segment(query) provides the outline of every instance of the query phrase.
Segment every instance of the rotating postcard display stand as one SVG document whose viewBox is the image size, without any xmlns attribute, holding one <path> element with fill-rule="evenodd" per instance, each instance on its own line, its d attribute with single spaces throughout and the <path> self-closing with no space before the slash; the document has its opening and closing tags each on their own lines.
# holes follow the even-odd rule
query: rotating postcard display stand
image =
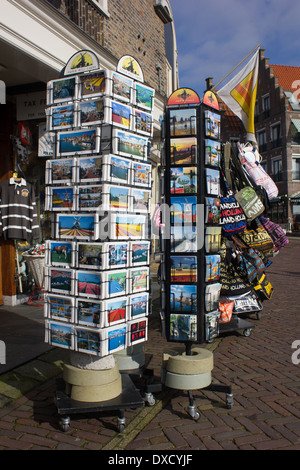
<svg viewBox="0 0 300 470">
<path fill-rule="evenodd" d="M 232 407 L 232 394 L 231 387 L 212 383 L 211 372 L 213 365 L 212 353 L 206 349 L 192 346 L 212 341 L 218 334 L 218 309 L 220 288 L 219 277 L 221 230 L 215 217 L 216 211 L 219 206 L 220 188 L 220 124 L 221 118 L 217 101 L 213 93 L 206 92 L 201 104 L 198 96 L 193 90 L 181 88 L 173 93 L 169 98 L 166 110 L 165 160 L 163 186 L 163 207 L 169 208 L 169 216 L 162 213 L 162 231 L 161 235 L 162 255 L 162 298 L 161 307 L 167 341 L 177 343 L 185 343 L 186 353 L 179 356 L 164 355 L 162 371 L 162 381 L 167 387 L 189 391 L 189 414 L 196 420 L 200 415 L 194 405 L 192 390 L 202 389 L 226 393 L 227 406 Z"/>
<path fill-rule="evenodd" d="M 147 230 L 151 195 L 151 164 L 147 161 L 152 129 L 152 114 L 154 90 L 143 84 L 143 75 L 138 63 L 128 55 L 121 58 L 116 72 L 100 69 L 97 57 L 90 51 L 81 51 L 70 58 L 59 79 L 50 81 L 48 87 L 47 130 L 55 135 L 55 156 L 48 160 L 46 166 L 46 209 L 52 213 L 52 240 L 46 241 L 45 298 L 46 343 L 70 350 L 70 364 L 64 364 L 63 381 L 57 391 L 56 401 L 63 429 L 68 430 L 71 413 L 119 410 L 118 429 L 122 430 L 125 426 L 124 409 L 144 406 L 144 401 L 130 379 L 129 374 L 120 369 L 116 354 L 134 350 L 147 340 L 150 286 L 150 243 Z M 142 361 L 142 348 L 135 359 Z"/>
</svg>

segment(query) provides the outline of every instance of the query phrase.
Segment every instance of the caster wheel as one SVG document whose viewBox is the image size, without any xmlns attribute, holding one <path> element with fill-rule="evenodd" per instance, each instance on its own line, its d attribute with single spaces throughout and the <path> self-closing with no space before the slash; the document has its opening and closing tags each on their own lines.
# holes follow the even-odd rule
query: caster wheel
<svg viewBox="0 0 300 470">
<path fill-rule="evenodd" d="M 60 424 L 61 429 L 63 432 L 67 432 L 70 428 L 70 418 L 68 417 L 66 417 L 61 419 Z"/>
<path fill-rule="evenodd" d="M 145 396 L 145 401 L 148 406 L 154 406 L 156 404 L 156 400 L 152 394 L 153 393 L 146 393 Z"/>
<path fill-rule="evenodd" d="M 226 405 L 228 409 L 232 409 L 233 405 L 233 396 L 232 394 L 228 394 L 226 397 Z"/>
<path fill-rule="evenodd" d="M 196 421 L 200 418 L 200 414 L 198 410 L 197 410 L 195 406 L 189 406 L 188 411 L 189 415 Z"/>
<path fill-rule="evenodd" d="M 125 428 L 126 422 L 125 418 L 118 418 L 117 425 L 118 432 L 122 432 Z"/>
<path fill-rule="evenodd" d="M 247 328 L 249 329 L 245 329 L 243 332 L 243 334 L 245 337 L 249 337 L 251 334 L 252 329 L 251 328 Z"/>
</svg>

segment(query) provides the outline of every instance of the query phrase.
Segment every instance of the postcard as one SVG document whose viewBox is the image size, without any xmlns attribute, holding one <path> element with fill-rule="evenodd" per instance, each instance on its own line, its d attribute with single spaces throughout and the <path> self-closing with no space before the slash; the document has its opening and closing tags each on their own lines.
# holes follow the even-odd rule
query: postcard
<svg viewBox="0 0 300 470">
<path fill-rule="evenodd" d="M 213 283 L 215 284 L 210 284 L 206 286 L 205 291 L 205 305 L 206 311 L 211 312 L 209 311 L 217 310 L 219 306 L 219 299 L 220 295 L 221 285 L 220 283 Z"/>
<path fill-rule="evenodd" d="M 109 87 L 109 81 L 107 78 L 107 72 L 104 70 L 99 70 L 81 75 L 79 75 L 79 86 L 78 84 L 79 91 L 78 95 L 79 99 L 88 98 L 94 96 L 98 96 L 106 94 L 108 95 L 110 94 Z"/>
<path fill-rule="evenodd" d="M 129 256 L 129 242 L 108 242 L 104 243 L 104 250 L 103 248 L 105 259 L 105 269 L 109 269 L 124 268 L 128 266 L 130 261 Z"/>
<path fill-rule="evenodd" d="M 106 334 L 107 336 L 106 343 L 107 341 L 107 354 L 111 354 L 120 350 L 124 349 L 128 346 L 127 335 L 127 326 L 126 324 L 122 324 L 120 325 L 107 328 Z"/>
<path fill-rule="evenodd" d="M 99 125 L 103 123 L 107 122 L 107 110 L 105 106 L 105 99 L 102 97 L 92 99 L 80 101 L 78 105 L 78 126 L 84 126 Z"/>
<path fill-rule="evenodd" d="M 207 253 L 215 253 L 219 251 L 221 246 L 221 227 L 206 227 L 205 232 L 205 249 Z"/>
<path fill-rule="evenodd" d="M 221 117 L 220 115 L 210 111 L 205 111 L 205 133 L 206 137 L 210 137 L 218 139 L 220 139 L 220 129 Z"/>
<path fill-rule="evenodd" d="M 128 187 L 109 185 L 104 184 L 103 187 L 103 207 L 102 205 L 103 210 L 122 212 L 130 212 L 131 210 L 130 188 Z"/>
<path fill-rule="evenodd" d="M 193 282 L 197 282 L 197 256 L 182 256 L 170 256 L 170 276 L 171 282 L 176 283 L 180 283 L 185 282 L 189 283 Z"/>
<path fill-rule="evenodd" d="M 74 322 L 74 299 L 75 298 L 61 295 L 55 295 L 45 294 L 45 316 L 50 319 L 53 320 L 67 322 Z"/>
<path fill-rule="evenodd" d="M 170 136 L 175 137 L 179 136 L 183 136 L 196 135 L 197 131 L 197 117 L 195 108 L 186 108 L 180 109 L 170 109 L 169 114 L 170 132 Z"/>
<path fill-rule="evenodd" d="M 205 164 L 217 167 L 219 167 L 220 163 L 221 153 L 221 146 L 220 142 L 214 141 L 210 139 L 206 139 L 205 142 Z"/>
<path fill-rule="evenodd" d="M 128 322 L 129 342 L 128 346 L 131 346 L 148 340 L 148 318 L 143 318 L 145 319 L 139 319 L 137 322 L 136 320 Z"/>
<path fill-rule="evenodd" d="M 170 157 L 171 165 L 192 164 L 197 163 L 197 137 L 186 137 L 184 138 L 170 138 Z"/>
<path fill-rule="evenodd" d="M 74 330 L 72 326 L 68 324 L 57 323 L 50 321 L 45 321 L 45 342 L 51 344 L 55 346 L 72 350 L 74 349 Z"/>
<path fill-rule="evenodd" d="M 174 341 L 186 342 L 187 341 L 193 341 L 193 342 L 197 341 L 197 315 L 183 314 L 175 313 L 171 313 L 169 321 L 169 340 Z"/>
<path fill-rule="evenodd" d="M 47 85 L 47 105 L 68 101 L 71 101 L 77 99 L 78 91 L 78 77 L 76 76 L 67 78 L 63 78 L 49 81 Z"/>
<path fill-rule="evenodd" d="M 102 299 L 104 296 L 104 290 L 103 273 L 98 271 L 96 272 L 92 271 L 76 270 L 76 295 L 82 296 L 88 298 L 95 298 Z"/>
<path fill-rule="evenodd" d="M 127 130 L 132 130 L 132 108 L 125 104 L 112 100 L 106 100 L 106 104 L 108 112 L 107 115 L 107 123 L 111 124 L 115 126 L 123 128 Z"/>
<path fill-rule="evenodd" d="M 138 186 L 152 187 L 151 186 L 152 166 L 149 164 L 144 163 L 140 162 L 132 162 L 132 184 Z"/>
<path fill-rule="evenodd" d="M 182 226 L 178 225 L 176 226 L 171 226 L 170 229 L 171 248 L 171 252 L 197 252 L 197 237 L 196 226 Z"/>
<path fill-rule="evenodd" d="M 206 197 L 206 215 L 205 222 L 209 224 L 219 224 L 220 212 L 220 198 L 216 197 Z"/>
<path fill-rule="evenodd" d="M 136 268 L 130 269 L 129 273 L 130 285 L 130 293 L 135 293 L 149 290 L 150 282 L 150 271 L 149 267 L 142 267 L 140 268 Z"/>
<path fill-rule="evenodd" d="M 48 117 L 49 121 L 47 126 L 48 130 L 52 130 L 65 129 L 77 126 L 76 111 L 74 103 L 65 103 L 67 104 L 52 107 L 48 109 Z"/>
<path fill-rule="evenodd" d="M 220 174 L 219 170 L 214 169 L 206 168 L 205 173 L 206 171 L 206 179 L 207 193 L 211 195 L 220 196 Z"/>
<path fill-rule="evenodd" d="M 98 356 L 103 357 L 103 345 L 104 339 L 102 331 L 95 331 L 94 329 L 82 328 L 77 327 L 75 330 L 75 350 L 79 352 L 87 353 Z"/>
<path fill-rule="evenodd" d="M 197 285 L 176 285 L 170 284 L 170 309 L 172 313 L 179 312 L 187 313 L 188 312 L 197 312 Z"/>
<path fill-rule="evenodd" d="M 75 186 L 55 186 L 53 187 L 47 187 L 46 192 L 45 209 L 52 211 L 71 211 L 77 209 L 77 200 L 75 192 Z"/>
<path fill-rule="evenodd" d="M 104 269 L 104 262 L 103 243 L 97 243 L 77 242 L 77 252 L 76 250 L 77 257 L 77 267 L 84 269 L 88 269 L 99 270 Z"/>
<path fill-rule="evenodd" d="M 87 211 L 95 211 L 101 206 L 102 202 L 102 193 L 103 189 L 102 185 L 81 185 L 77 187 L 78 193 L 78 210 Z"/>
<path fill-rule="evenodd" d="M 112 146 L 114 155 L 115 154 L 136 159 L 146 160 L 148 156 L 148 148 L 149 142 L 148 138 L 144 137 L 128 132 L 117 129 L 113 129 L 113 139 Z"/>
<path fill-rule="evenodd" d="M 128 102 L 132 101 L 133 83 L 133 80 L 126 76 L 117 72 L 111 72 L 110 74 L 111 86 L 111 93 L 113 97 L 119 100 L 123 101 Z"/>
<path fill-rule="evenodd" d="M 47 265 L 51 266 L 55 266 L 74 267 L 75 265 L 75 244 L 72 242 L 63 241 L 55 240 L 57 241 L 48 240 L 45 242 L 46 250 L 46 255 L 45 259 Z"/>
<path fill-rule="evenodd" d="M 105 319 L 103 311 L 103 306 L 102 301 L 94 300 L 88 300 L 80 298 L 76 298 L 75 309 L 75 316 L 76 322 L 80 325 L 90 326 L 99 328 L 103 328 L 105 325 Z"/>
<path fill-rule="evenodd" d="M 132 202 L 131 207 L 131 211 L 137 213 L 146 213 L 150 212 L 151 191 L 142 189 L 133 188 L 131 191 Z"/>
<path fill-rule="evenodd" d="M 220 255 L 216 254 L 217 255 L 206 255 L 205 258 L 205 281 L 208 282 L 212 282 L 219 281 L 220 277 L 220 261 L 221 263 Z"/>
<path fill-rule="evenodd" d="M 76 159 L 77 169 L 77 181 L 80 183 L 94 183 L 102 181 L 102 165 L 103 157 L 99 155 L 98 156 L 94 156 L 84 157 L 79 157 Z"/>
<path fill-rule="evenodd" d="M 123 297 L 119 297 L 111 300 L 107 300 L 103 302 L 104 307 L 105 327 L 120 323 L 124 323 L 127 319 L 127 309 L 128 297 L 124 296 Z"/>
<path fill-rule="evenodd" d="M 100 147 L 100 127 L 95 128 L 88 128 L 75 131 L 59 132 L 57 134 L 57 156 L 66 156 L 68 155 L 73 156 L 79 154 L 99 153 Z"/>
<path fill-rule="evenodd" d="M 170 169 L 170 190 L 171 194 L 192 194 L 197 192 L 197 167 L 174 167 Z"/>
<path fill-rule="evenodd" d="M 126 295 L 128 292 L 128 274 L 129 276 L 128 270 L 113 270 L 105 272 L 105 292 L 107 297 L 111 297 L 122 296 Z"/>
<path fill-rule="evenodd" d="M 147 316 L 149 313 L 149 294 L 148 292 L 144 292 L 140 294 L 129 295 L 128 308 L 128 318 L 131 319 Z"/>
<path fill-rule="evenodd" d="M 153 108 L 154 104 L 154 100 L 155 90 L 141 83 L 135 82 L 134 87 L 134 97 L 133 101 L 138 107 L 146 109 L 146 110 L 151 112 Z"/>
<path fill-rule="evenodd" d="M 141 239 L 145 238 L 146 230 L 146 217 L 143 215 L 131 215 L 125 214 L 123 215 L 111 214 L 109 227 L 110 231 L 110 238 L 114 240 L 120 240 Z"/>
<path fill-rule="evenodd" d="M 175 196 L 170 198 L 170 206 L 171 224 L 189 224 L 196 223 L 196 214 L 197 198 L 194 196 L 181 196 L 175 197 Z"/>
<path fill-rule="evenodd" d="M 46 184 L 65 184 L 75 182 L 75 170 L 76 166 L 75 159 L 71 158 L 63 159 L 47 160 L 46 163 Z"/>
<path fill-rule="evenodd" d="M 112 155 L 106 155 L 103 157 L 104 173 L 104 180 L 111 183 L 127 184 L 131 184 L 131 167 L 132 163 L 131 160 L 124 158 Z"/>
<path fill-rule="evenodd" d="M 205 340 L 208 342 L 212 342 L 219 334 L 219 324 L 220 312 L 221 311 L 217 310 L 205 314 Z"/>
<path fill-rule="evenodd" d="M 137 131 L 136 132 L 150 136 L 152 136 L 153 130 L 153 118 L 152 114 L 147 113 L 143 111 L 136 109 L 134 109 L 134 125 L 133 130 Z"/>
<path fill-rule="evenodd" d="M 133 266 L 137 266 L 150 264 L 150 241 L 145 241 L 133 242 L 134 241 L 130 242 L 130 265 Z"/>
<path fill-rule="evenodd" d="M 50 267 L 45 269 L 45 281 L 46 291 L 59 293 L 68 295 L 72 295 L 74 292 L 74 280 L 75 274 L 74 270 L 65 268 L 58 268 Z"/>
<path fill-rule="evenodd" d="M 98 216 L 94 215 L 85 214 L 81 214 L 57 214 L 56 223 L 56 238 L 61 239 L 83 239 L 94 240 L 98 238 Z"/>
</svg>

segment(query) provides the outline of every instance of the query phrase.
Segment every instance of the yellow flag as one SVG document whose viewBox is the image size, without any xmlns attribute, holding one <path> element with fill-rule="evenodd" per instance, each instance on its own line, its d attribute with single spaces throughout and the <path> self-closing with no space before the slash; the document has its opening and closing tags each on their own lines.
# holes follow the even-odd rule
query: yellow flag
<svg viewBox="0 0 300 470">
<path fill-rule="evenodd" d="M 249 141 L 256 142 L 255 134 L 254 117 L 255 105 L 257 90 L 258 73 L 259 63 L 259 48 L 243 69 L 237 74 L 223 87 L 217 92 L 218 95 L 231 110 L 233 112 L 241 119 L 247 131 L 247 140 Z"/>
</svg>

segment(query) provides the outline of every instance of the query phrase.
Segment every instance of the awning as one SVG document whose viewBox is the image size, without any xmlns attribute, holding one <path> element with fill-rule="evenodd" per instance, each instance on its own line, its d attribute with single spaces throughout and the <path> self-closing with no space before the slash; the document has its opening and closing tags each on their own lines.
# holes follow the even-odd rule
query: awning
<svg viewBox="0 0 300 470">
<path fill-rule="evenodd" d="M 300 191 L 297 191 L 299 192 L 294 192 L 296 193 L 292 194 L 290 198 L 291 202 L 296 203 L 300 203 Z"/>
<path fill-rule="evenodd" d="M 300 133 L 300 119 L 291 119 L 291 121 L 295 127 L 298 133 L 299 131 Z"/>
</svg>

